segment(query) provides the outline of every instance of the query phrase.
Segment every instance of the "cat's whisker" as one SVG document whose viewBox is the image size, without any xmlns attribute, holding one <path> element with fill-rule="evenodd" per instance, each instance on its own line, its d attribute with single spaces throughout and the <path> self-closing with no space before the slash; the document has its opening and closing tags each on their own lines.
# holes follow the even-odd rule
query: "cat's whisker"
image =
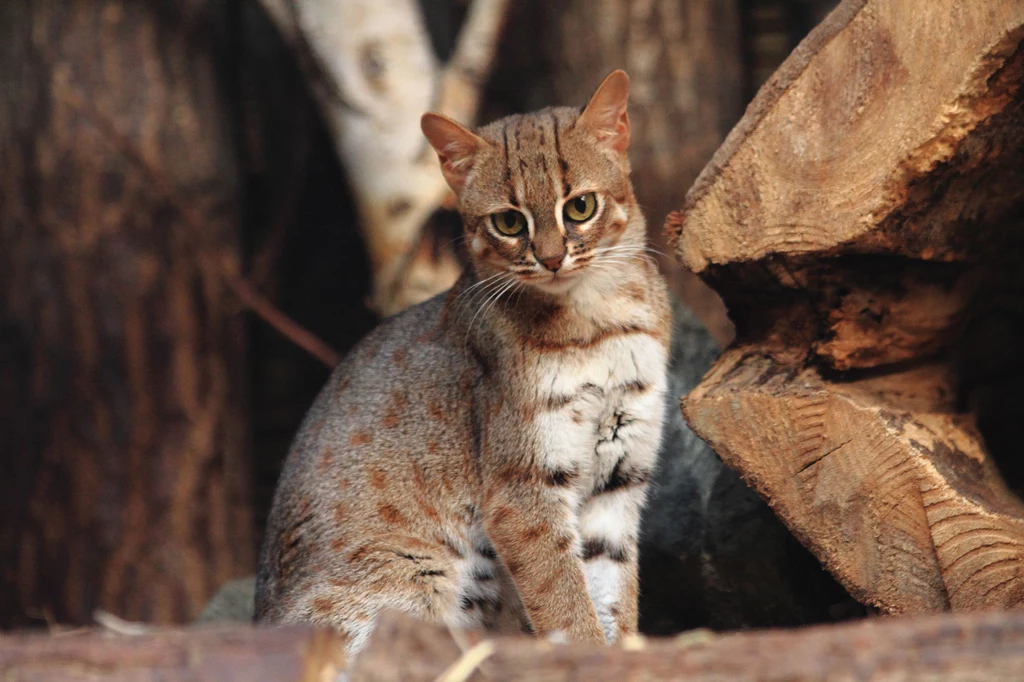
<svg viewBox="0 0 1024 682">
<path fill-rule="evenodd" d="M 485 317 L 490 309 L 494 307 L 504 294 L 515 288 L 520 283 L 516 281 L 513 281 L 493 297 L 487 305 L 483 312 Z"/>
<path fill-rule="evenodd" d="M 501 286 L 496 287 L 493 294 L 490 295 L 479 308 L 467 327 L 466 339 L 464 343 L 464 349 L 468 343 L 468 339 L 473 329 L 477 319 L 499 299 L 504 292 L 508 290 L 517 283 L 515 279 L 510 277 L 511 281 L 502 280 Z M 487 319 L 485 313 L 482 319 Z"/>
<path fill-rule="evenodd" d="M 477 301 L 486 300 L 493 292 L 497 290 L 510 279 L 515 278 L 503 271 L 479 283 L 484 285 L 475 291 L 463 304 L 455 321 L 456 326 L 462 320 L 466 311 L 472 309 Z"/>
<path fill-rule="evenodd" d="M 670 257 L 669 255 L 648 244 L 640 245 L 626 244 L 624 245 L 615 245 L 607 247 L 600 247 L 594 250 L 595 253 L 611 253 L 616 252 L 639 253 L 650 253 L 666 257 Z"/>
<path fill-rule="evenodd" d="M 454 300 L 456 302 L 464 296 L 468 294 L 472 291 L 492 280 L 505 274 L 503 271 L 472 284 L 460 293 Z"/>
</svg>

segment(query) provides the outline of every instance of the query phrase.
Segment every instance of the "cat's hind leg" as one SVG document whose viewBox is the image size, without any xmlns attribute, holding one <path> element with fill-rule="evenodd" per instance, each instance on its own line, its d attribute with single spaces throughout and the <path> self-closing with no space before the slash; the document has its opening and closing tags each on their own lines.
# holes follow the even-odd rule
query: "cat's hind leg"
<svg viewBox="0 0 1024 682">
<path fill-rule="evenodd" d="M 325 571 L 315 585 L 306 590 L 289 620 L 310 621 L 332 627 L 349 638 L 348 651 L 352 655 L 364 647 L 382 611 L 392 610 L 406 613 L 421 620 L 459 625 L 471 625 L 471 619 L 460 603 L 459 588 L 453 556 L 443 545 L 431 543 L 409 536 L 390 534 L 355 543 L 347 549 L 335 569 Z"/>
</svg>

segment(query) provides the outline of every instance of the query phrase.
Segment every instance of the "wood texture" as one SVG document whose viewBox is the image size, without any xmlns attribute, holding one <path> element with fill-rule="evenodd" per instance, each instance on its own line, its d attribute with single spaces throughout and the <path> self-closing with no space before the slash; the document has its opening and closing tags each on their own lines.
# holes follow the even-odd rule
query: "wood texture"
<svg viewBox="0 0 1024 682">
<path fill-rule="evenodd" d="M 699 435 L 764 496 L 791 529 L 858 599 L 892 613 L 1024 605 L 1024 510 L 996 471 L 1017 471 L 1021 430 L 1004 419 L 993 427 L 977 405 L 1018 399 L 1019 393 L 984 388 L 971 399 L 977 376 L 985 387 L 998 383 L 988 358 L 1004 358 L 1004 371 L 1019 376 L 1008 346 L 1024 344 L 1019 318 L 1024 286 L 1018 263 L 1024 240 L 1024 3 L 1014 0 L 969 4 L 945 0 L 846 0 L 808 37 L 767 83 L 666 226 L 681 261 L 703 275 L 727 301 L 739 339 L 684 404 L 684 412 Z M 991 456 L 998 441 L 1016 444 L 1001 462 Z"/>
<path fill-rule="evenodd" d="M 953 241 L 953 231 L 967 221 L 977 224 L 997 218 L 1024 198 L 1024 189 L 1013 174 L 990 173 L 999 159 L 1011 159 L 1020 144 L 1018 91 L 1023 68 L 1019 45 L 1024 36 L 1024 6 L 1016 0 L 993 0 L 982 7 L 951 0 L 890 2 L 847 0 L 813 31 L 765 86 L 690 191 L 685 202 L 686 230 L 674 229 L 679 257 L 687 267 L 702 273 L 712 264 L 763 259 L 773 254 L 822 253 L 842 245 L 843 251 L 882 252 L 929 260 L 957 260 L 965 248 Z M 972 193 L 985 171 L 996 184 Z M 931 202 L 939 179 L 949 182 L 943 197 Z M 1012 110 L 1012 120 L 993 120 L 999 113 Z M 964 173 L 947 172 L 951 163 Z"/>
<path fill-rule="evenodd" d="M 1024 614 L 1016 612 L 907 619 L 876 619 L 851 625 L 713 635 L 706 631 L 690 631 L 682 639 L 634 640 L 622 647 L 596 647 L 581 645 L 555 645 L 543 640 L 520 638 L 494 639 L 493 653 L 477 667 L 478 672 L 467 679 L 536 682 L 586 681 L 651 682 L 658 680 L 796 682 L 819 680 L 886 680 L 899 679 L 985 682 L 1015 679 L 1024 667 Z M 356 662 L 351 682 L 413 682 L 466 677 L 439 678 L 439 674 L 461 657 L 470 659 L 470 652 L 462 653 L 445 630 L 434 628 L 412 628 L 402 621 L 384 621 L 369 648 Z"/>
<path fill-rule="evenodd" d="M 262 629 L 241 626 L 200 628 L 191 630 L 160 630 L 138 635 L 126 636 L 92 630 L 69 632 L 56 636 L 20 636 L 0 637 L 0 674 L 6 682 L 83 682 L 101 679 L 110 682 L 166 682 L 179 680 L 193 682 L 334 682 L 337 672 L 344 668 L 345 658 L 339 641 L 332 633 L 301 627 Z"/>
<path fill-rule="evenodd" d="M 460 633 L 393 615 L 383 618 L 367 649 L 357 658 L 348 678 L 352 682 L 453 682 L 471 680 L 550 682 L 585 680 L 594 682 L 715 681 L 809 682 L 817 680 L 942 680 L 946 682 L 1001 682 L 1017 679 L 1024 666 L 1024 611 L 1000 613 L 964 614 L 912 618 L 880 618 L 847 625 L 715 635 L 702 629 L 671 639 L 632 639 L 622 646 L 561 645 L 530 637 L 505 637 L 482 641 L 480 633 Z M 130 637 L 87 631 L 51 636 L 0 637 L 0 673 L 8 682 L 76 682 L 101 678 L 112 682 L 188 680 L 199 682 L 334 682 L 345 665 L 338 638 L 330 632 L 299 628 L 266 629 L 239 626 L 151 632 Z"/>
<path fill-rule="evenodd" d="M 89 622 L 96 607 L 133 619 L 173 623 L 194 617 L 219 583 L 251 569 L 254 551 L 249 514 L 248 432 L 243 391 L 245 366 L 243 319 L 224 278 L 238 275 L 237 170 L 214 60 L 215 3 L 49 0 L 0 5 L 0 201 L 0 438 L 4 450 L 0 490 L 0 625 Z M 187 203 L 202 218 L 201 231 L 189 228 L 174 204 Z M 138 158 L 163 175 L 165 187 L 139 169 Z"/>
<path fill-rule="evenodd" d="M 710 442 L 727 463 L 740 469 L 805 543 L 858 599 L 887 611 L 925 611 L 1015 606 L 1024 603 L 1024 584 L 1019 575 L 1024 554 L 1024 506 L 1006 490 L 969 418 L 952 410 L 950 378 L 944 365 L 928 365 L 895 374 L 834 383 L 823 380 L 817 369 L 795 367 L 742 346 L 729 351 L 704 382 L 685 402 L 684 413 L 694 429 Z"/>
</svg>

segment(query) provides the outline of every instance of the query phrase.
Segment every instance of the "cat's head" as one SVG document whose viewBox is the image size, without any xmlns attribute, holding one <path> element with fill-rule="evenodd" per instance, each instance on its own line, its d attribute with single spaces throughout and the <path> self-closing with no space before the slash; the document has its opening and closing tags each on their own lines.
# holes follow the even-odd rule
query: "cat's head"
<svg viewBox="0 0 1024 682">
<path fill-rule="evenodd" d="M 524 283 L 552 294 L 567 291 L 589 275 L 613 272 L 628 255 L 638 253 L 645 241 L 644 223 L 634 197 L 627 154 L 631 133 L 626 107 L 630 80 L 620 69 L 607 76 L 583 110 L 565 107 L 503 118 L 474 132 L 443 116 L 429 112 L 422 117 L 422 130 L 439 157 L 443 174 L 457 196 L 470 256 L 480 277 L 495 277 Z"/>
</svg>

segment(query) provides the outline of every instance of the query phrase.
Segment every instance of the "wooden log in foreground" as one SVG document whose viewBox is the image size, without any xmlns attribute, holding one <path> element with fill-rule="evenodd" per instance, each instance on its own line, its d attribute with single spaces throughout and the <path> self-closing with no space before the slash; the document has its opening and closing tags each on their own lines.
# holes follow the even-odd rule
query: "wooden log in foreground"
<svg viewBox="0 0 1024 682">
<path fill-rule="evenodd" d="M 997 473 L 993 433 L 1010 433 L 1011 418 L 979 431 L 985 405 L 1020 404 L 1020 348 L 1024 342 L 1024 220 L 1024 3 L 1019 0 L 846 0 L 803 42 L 764 87 L 667 225 L 680 261 L 706 279 L 725 299 L 739 337 L 683 405 L 692 428 L 765 497 L 787 525 L 857 599 L 892 613 L 1024 605 L 1024 508 Z M 1014 451 L 998 463 L 1008 472 L 1019 457 L 1020 437 L 1004 439 Z M 1011 389 L 994 401 L 991 385 Z"/>
<path fill-rule="evenodd" d="M 422 624 L 402 616 L 386 616 L 350 674 L 350 682 L 411 682 L 481 680 L 548 682 L 583 680 L 590 682 L 679 680 L 724 682 L 745 680 L 782 681 L 905 679 L 984 682 L 1017 679 L 1024 668 L 1024 610 L 905 618 L 880 618 L 847 625 L 715 635 L 707 631 L 692 631 L 674 639 L 637 639 L 614 647 L 554 643 L 526 636 L 483 640 L 481 633 L 459 633 L 456 638 L 443 627 Z M 17 636 L 0 638 L 0 677 L 7 682 L 77 682 L 81 680 L 233 682 L 333 682 L 343 667 L 339 641 L 332 633 L 304 628 L 257 628 L 241 626 L 157 632 L 139 636 L 117 636 L 96 632 L 58 636 Z"/>
<path fill-rule="evenodd" d="M 115 682 L 333 682 L 338 672 L 344 669 L 345 659 L 340 641 L 333 633 L 306 627 L 257 628 L 249 626 L 154 630 L 142 635 L 120 635 L 98 630 L 77 630 L 53 636 L 27 635 L 0 637 L 0 678 L 7 682 L 79 682 L 100 680 Z"/>
</svg>

